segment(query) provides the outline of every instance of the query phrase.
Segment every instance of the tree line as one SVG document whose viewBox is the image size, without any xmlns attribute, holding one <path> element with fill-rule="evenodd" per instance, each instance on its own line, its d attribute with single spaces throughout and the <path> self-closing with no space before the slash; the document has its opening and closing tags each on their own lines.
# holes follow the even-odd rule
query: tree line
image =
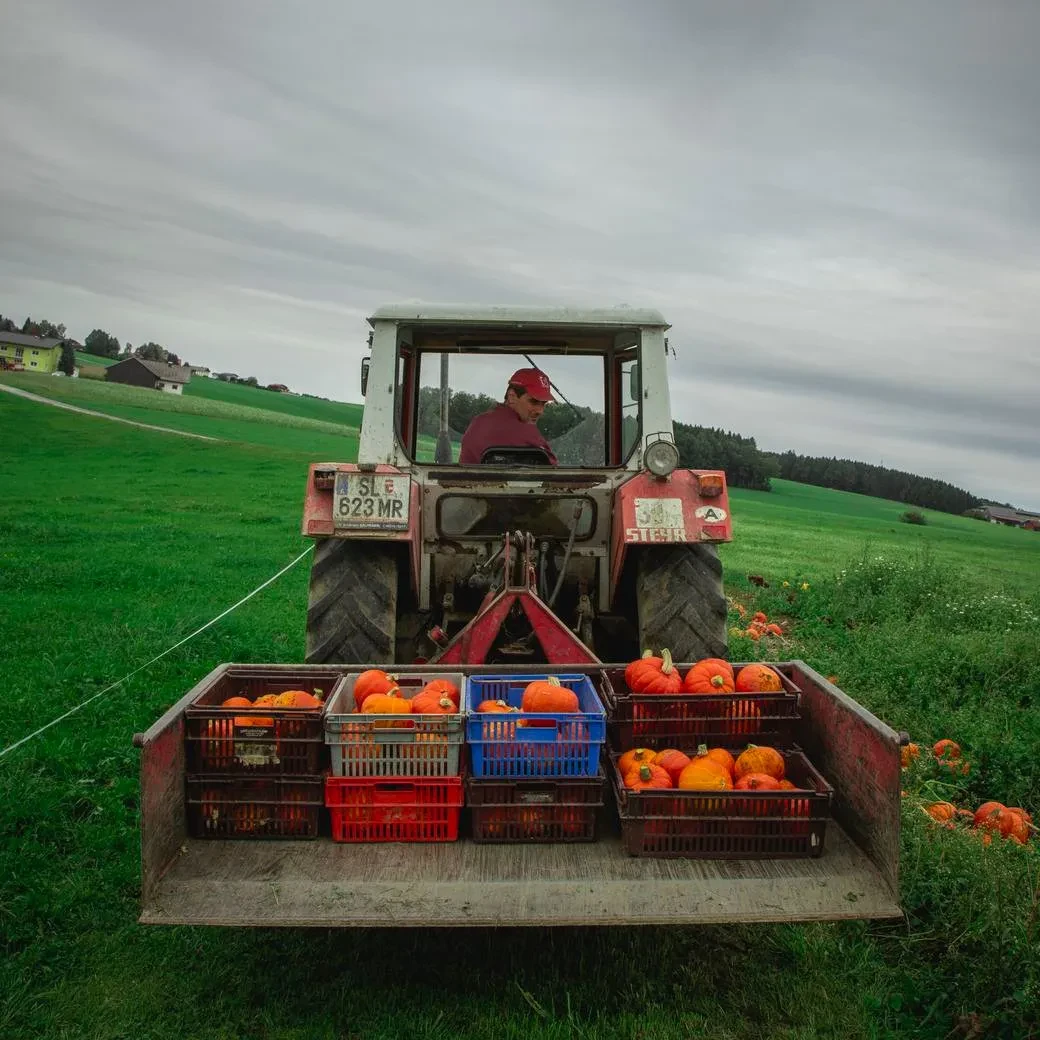
<svg viewBox="0 0 1040 1040">
<path fill-rule="evenodd" d="M 780 477 L 801 483 L 858 493 L 955 514 L 963 513 L 988 503 L 970 493 L 947 482 L 881 466 L 848 459 L 804 456 L 789 451 L 773 456 Z"/>
</svg>

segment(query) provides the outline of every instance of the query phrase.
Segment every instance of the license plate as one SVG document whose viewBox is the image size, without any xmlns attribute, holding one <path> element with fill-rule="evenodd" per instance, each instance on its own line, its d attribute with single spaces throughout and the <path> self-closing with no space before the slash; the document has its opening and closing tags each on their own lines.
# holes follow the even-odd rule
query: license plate
<svg viewBox="0 0 1040 1040">
<path fill-rule="evenodd" d="M 409 527 L 410 476 L 397 474 L 368 474 L 339 472 L 336 477 L 333 506 L 334 524 L 336 528 L 405 530 Z"/>
</svg>

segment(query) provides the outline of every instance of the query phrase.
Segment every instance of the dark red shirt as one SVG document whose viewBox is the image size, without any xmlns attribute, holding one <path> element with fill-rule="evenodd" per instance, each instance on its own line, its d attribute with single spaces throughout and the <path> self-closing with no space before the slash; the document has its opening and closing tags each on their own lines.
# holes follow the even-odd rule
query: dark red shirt
<svg viewBox="0 0 1040 1040">
<path fill-rule="evenodd" d="M 485 450 L 492 447 L 531 447 L 544 449 L 553 465 L 557 465 L 559 461 L 535 423 L 525 423 L 508 405 L 503 403 L 473 418 L 463 436 L 459 460 L 461 464 L 479 463 Z"/>
</svg>

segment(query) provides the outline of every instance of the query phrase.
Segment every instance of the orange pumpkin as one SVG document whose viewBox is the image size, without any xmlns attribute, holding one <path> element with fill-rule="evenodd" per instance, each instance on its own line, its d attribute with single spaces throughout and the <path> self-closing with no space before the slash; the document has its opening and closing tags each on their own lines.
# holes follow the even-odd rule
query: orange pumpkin
<svg viewBox="0 0 1040 1040">
<path fill-rule="evenodd" d="M 800 790 L 793 782 L 785 778 L 778 781 L 778 789 L 783 790 Z"/>
<path fill-rule="evenodd" d="M 686 674 L 682 687 L 683 693 L 698 694 L 725 694 L 734 692 L 734 675 L 731 667 L 727 662 L 716 659 L 706 659 L 696 663 Z"/>
<path fill-rule="evenodd" d="M 221 707 L 223 708 L 246 707 L 253 707 L 253 703 L 243 696 L 234 696 L 222 702 Z"/>
<path fill-rule="evenodd" d="M 275 707 L 290 708 L 303 708 L 307 709 L 320 708 L 322 702 L 308 692 L 300 690 L 290 690 L 282 693 L 277 696 L 274 703 Z"/>
<path fill-rule="evenodd" d="M 409 701 L 410 709 L 413 713 L 432 714 L 455 714 L 458 709 L 456 704 L 446 692 L 439 692 L 425 687 Z"/>
<path fill-rule="evenodd" d="M 362 710 L 362 714 L 402 714 L 410 712 L 410 704 L 408 700 L 399 696 L 399 692 L 395 686 L 392 692 L 381 694 L 373 694 L 366 697 Z"/>
<path fill-rule="evenodd" d="M 648 693 L 669 695 L 679 693 L 682 686 L 682 678 L 672 661 L 670 651 L 664 648 L 660 657 L 646 656 L 630 664 L 626 670 L 626 680 L 631 691 L 637 693 Z"/>
<path fill-rule="evenodd" d="M 1001 802 L 989 801 L 982 804 L 976 811 L 974 815 L 974 824 L 977 829 L 984 830 L 1006 836 L 1010 834 L 1015 825 L 1015 821 L 1020 818 L 1016 814 L 1012 813 Z"/>
<path fill-rule="evenodd" d="M 770 775 L 761 773 L 746 773 L 739 778 L 734 785 L 735 790 L 777 790 L 780 786 L 780 782 L 774 777 Z"/>
<path fill-rule="evenodd" d="M 731 753 L 727 750 L 723 748 L 712 748 L 705 751 L 702 756 L 697 756 L 707 758 L 716 762 L 724 768 L 726 772 L 732 775 L 735 760 Z"/>
<path fill-rule="evenodd" d="M 957 815 L 957 810 L 956 806 L 949 802 L 936 802 L 925 807 L 925 811 L 936 821 L 942 823 L 953 820 Z"/>
<path fill-rule="evenodd" d="M 933 746 L 933 754 L 936 759 L 950 761 L 960 759 L 962 754 L 960 746 L 952 740 L 944 738 L 936 742 Z"/>
<path fill-rule="evenodd" d="M 764 612 L 760 611 L 756 611 L 753 615 L 753 621 L 764 624 L 768 621 L 767 616 Z"/>
<path fill-rule="evenodd" d="M 439 696 L 444 695 L 448 696 L 453 702 L 457 709 L 460 704 L 460 692 L 457 686 L 449 680 L 443 679 L 433 679 L 426 683 L 423 688 L 423 692 L 431 691 Z"/>
<path fill-rule="evenodd" d="M 354 686 L 354 696 L 356 705 L 359 710 L 363 710 L 365 699 L 374 694 L 385 694 L 396 687 L 396 679 L 381 669 L 368 669 L 357 676 Z"/>
<path fill-rule="evenodd" d="M 672 779 L 666 769 L 660 766 L 650 763 L 637 766 L 624 775 L 623 781 L 626 788 L 633 790 L 658 789 L 669 789 L 673 787 Z"/>
<path fill-rule="evenodd" d="M 265 694 L 258 698 L 253 703 L 253 707 L 260 707 L 275 706 L 278 695 L 276 694 Z"/>
<path fill-rule="evenodd" d="M 680 775 L 677 787 L 682 790 L 703 791 L 733 790 L 733 781 L 729 774 L 721 765 L 705 757 L 694 759 L 683 771 Z"/>
<path fill-rule="evenodd" d="M 676 749 L 664 749 L 653 756 L 652 763 L 664 769 L 668 774 L 673 784 L 677 783 L 679 776 L 690 762 L 690 758 L 682 752 Z"/>
<path fill-rule="evenodd" d="M 619 757 L 618 764 L 619 771 L 623 776 L 636 766 L 653 762 L 656 752 L 650 749 L 644 748 L 634 748 L 625 752 Z"/>
<path fill-rule="evenodd" d="M 733 771 L 734 778 L 738 780 L 745 775 L 752 773 L 761 773 L 769 775 L 779 781 L 784 778 L 785 764 L 782 756 L 775 748 L 764 746 L 748 745 L 747 749 L 742 752 L 735 760 Z"/>
<path fill-rule="evenodd" d="M 764 664 L 756 663 L 747 665 L 738 672 L 735 678 L 735 691 L 740 692 L 780 692 L 784 689 L 779 675 L 774 669 Z"/>
<path fill-rule="evenodd" d="M 901 762 L 902 768 L 908 768 L 914 760 L 918 759 L 920 754 L 920 749 L 918 745 L 914 743 L 909 743 L 900 749 Z"/>
<path fill-rule="evenodd" d="M 534 680 L 525 687 L 521 701 L 521 710 L 526 712 L 549 713 L 574 713 L 580 711 L 580 702 L 573 690 L 563 687 L 555 676 L 550 676 L 545 680 Z"/>
<path fill-rule="evenodd" d="M 1015 807 L 1006 810 L 1013 819 L 1007 836 L 1021 845 L 1027 844 L 1032 829 L 1029 814 L 1022 809 Z"/>
<path fill-rule="evenodd" d="M 476 710 L 480 713 L 518 713 L 520 709 L 512 707 L 504 700 L 483 700 L 478 705 Z"/>
</svg>

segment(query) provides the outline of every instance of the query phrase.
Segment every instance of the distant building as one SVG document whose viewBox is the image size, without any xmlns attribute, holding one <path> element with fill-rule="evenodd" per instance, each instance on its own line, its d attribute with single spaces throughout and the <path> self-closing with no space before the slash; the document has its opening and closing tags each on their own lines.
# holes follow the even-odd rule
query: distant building
<svg viewBox="0 0 1040 1040">
<path fill-rule="evenodd" d="M 54 373 L 58 368 L 65 340 L 58 338 L 47 338 L 12 332 L 0 332 L 0 367 L 45 373 Z"/>
<path fill-rule="evenodd" d="M 134 356 L 109 366 L 106 372 L 106 381 L 154 389 L 177 394 L 182 393 L 183 387 L 191 379 L 191 371 L 188 366 L 167 364 L 163 362 L 147 360 Z"/>
<path fill-rule="evenodd" d="M 998 506 L 985 506 L 981 508 L 982 517 L 990 522 L 1034 530 L 1040 525 L 1040 513 L 1016 510 Z"/>
<path fill-rule="evenodd" d="M 276 392 L 285 393 L 289 392 L 289 389 L 286 385 L 278 383 L 273 383 L 266 386 L 267 390 Z"/>
<path fill-rule="evenodd" d="M 216 378 L 221 381 L 230 382 L 234 383 L 239 381 L 239 377 L 237 374 L 226 372 L 216 373 Z"/>
<path fill-rule="evenodd" d="M 211 373 L 209 368 L 205 366 L 193 366 L 188 366 L 192 375 L 194 376 L 209 377 Z"/>
</svg>

